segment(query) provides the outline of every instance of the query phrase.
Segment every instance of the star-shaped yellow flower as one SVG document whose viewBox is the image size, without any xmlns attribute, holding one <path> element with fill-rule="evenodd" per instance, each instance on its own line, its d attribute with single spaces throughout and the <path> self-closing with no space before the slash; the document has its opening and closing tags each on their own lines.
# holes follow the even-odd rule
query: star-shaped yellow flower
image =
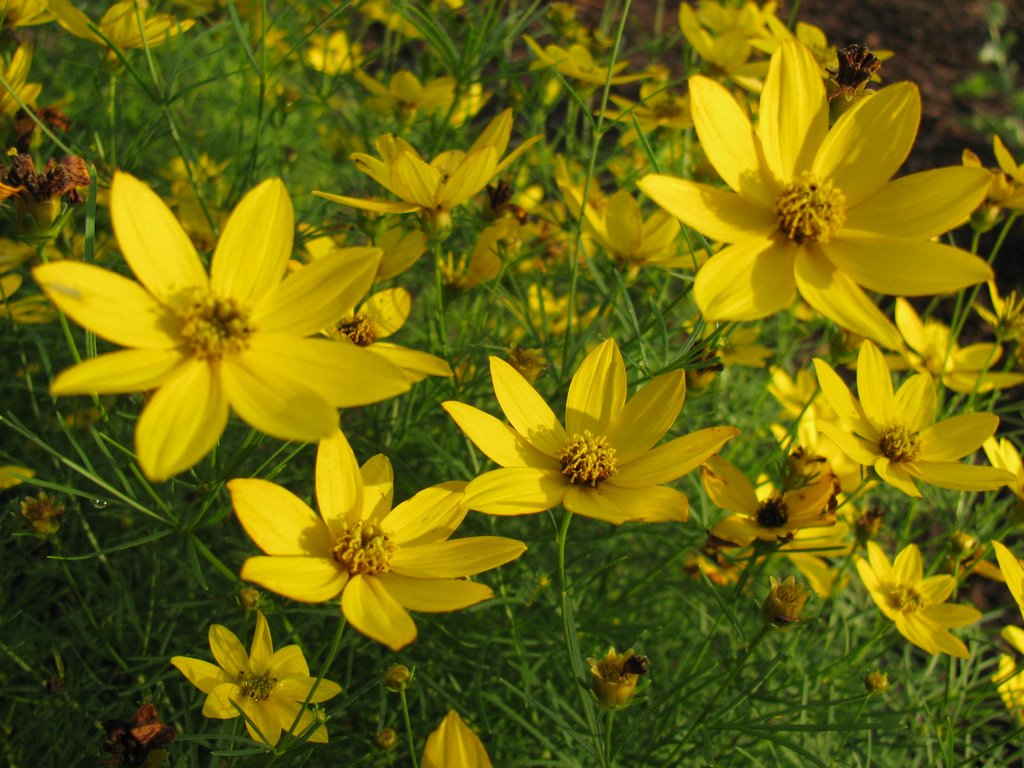
<svg viewBox="0 0 1024 768">
<path fill-rule="evenodd" d="M 262 479 L 234 479 L 227 483 L 238 519 L 256 544 L 268 555 L 249 558 L 243 565 L 241 577 L 294 600 L 319 603 L 341 596 L 341 608 L 348 622 L 359 631 L 397 651 L 414 640 L 418 631 L 406 609 L 427 612 L 454 611 L 493 597 L 491 588 L 464 578 L 512 561 L 527 549 L 521 542 L 501 537 L 483 536 L 447 541 L 467 514 L 461 503 L 464 483 L 454 482 L 428 488 L 392 509 L 393 478 L 390 462 L 383 455 L 374 456 L 360 468 L 344 435 L 337 430 L 333 437 L 320 442 L 316 467 L 316 494 L 320 516 L 290 491 Z"/>
<path fill-rule="evenodd" d="M 854 398 L 837 373 L 824 361 L 815 358 L 814 364 L 823 394 L 835 413 L 839 422 L 817 421 L 818 429 L 852 459 L 862 465 L 873 467 L 883 481 L 911 496 L 921 496 L 914 479 L 944 488 L 969 491 L 993 490 L 1014 481 L 1014 476 L 1005 470 L 963 463 L 959 460 L 977 450 L 996 430 L 1000 419 L 992 413 L 961 414 L 933 424 L 936 408 L 936 395 L 931 376 L 925 373 L 914 374 L 894 393 L 889 369 L 881 352 L 869 341 L 863 341 L 857 363 L 858 399 Z"/>
<path fill-rule="evenodd" d="M 626 402 L 626 375 L 623 359 L 614 340 L 609 339 L 590 352 L 573 376 L 567 398 L 565 427 L 541 396 L 510 364 L 491 356 L 490 369 L 496 397 L 511 426 L 462 402 L 448 401 L 442 405 L 475 445 L 502 468 L 478 476 L 466 487 L 466 506 L 494 515 L 518 515 L 544 511 L 561 504 L 571 512 L 617 524 L 629 521 L 659 522 L 688 520 L 688 499 L 679 491 L 664 485 L 692 471 L 739 432 L 734 427 L 710 427 L 655 447 L 676 420 L 685 399 L 684 371 L 679 370 L 656 377 Z"/>
<path fill-rule="evenodd" d="M 760 101 L 759 124 L 755 131 L 743 109 L 723 86 L 701 75 L 690 78 L 691 106 L 697 134 L 710 161 L 733 193 L 693 181 L 652 174 L 638 182 L 642 191 L 681 221 L 715 240 L 731 244 L 713 256 L 697 275 L 693 293 L 706 320 L 752 320 L 783 310 L 792 303 L 796 291 L 820 313 L 841 326 L 897 349 L 900 335 L 862 289 L 897 295 L 926 295 L 952 291 L 991 278 L 991 269 L 978 257 L 931 239 L 963 222 L 984 198 L 990 178 L 981 168 L 941 168 L 888 181 L 904 161 L 912 145 L 920 116 L 920 95 L 911 83 L 894 84 L 860 100 L 829 129 L 826 91 L 817 62 L 806 48 L 788 39 L 773 56 Z"/>
<path fill-rule="evenodd" d="M 292 249 L 294 229 L 292 204 L 281 180 L 265 181 L 243 197 L 224 228 L 207 274 L 192 243 L 169 209 L 148 186 L 126 173 L 116 173 L 111 187 L 111 219 L 120 250 L 139 282 L 89 264 L 67 260 L 38 266 L 32 274 L 51 300 L 73 320 L 107 340 L 130 348 L 87 360 L 57 375 L 50 388 L 53 395 L 124 393 L 157 389 L 143 410 L 134 434 L 139 464 L 150 479 L 163 480 L 192 466 L 213 448 L 225 428 L 230 407 L 250 426 L 279 439 L 315 442 L 333 433 L 337 426 L 336 408 L 364 405 L 408 391 L 410 379 L 386 360 L 357 347 L 311 336 L 338 320 L 339 299 L 350 285 L 375 271 L 380 253 L 357 264 L 342 256 L 325 257 L 283 280 Z"/>
</svg>

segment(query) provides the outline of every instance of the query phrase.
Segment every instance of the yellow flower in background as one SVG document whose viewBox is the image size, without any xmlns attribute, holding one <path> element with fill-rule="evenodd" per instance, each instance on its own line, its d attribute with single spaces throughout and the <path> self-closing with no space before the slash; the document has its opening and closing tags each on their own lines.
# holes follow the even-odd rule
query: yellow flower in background
<svg viewBox="0 0 1024 768">
<path fill-rule="evenodd" d="M 424 84 L 409 70 L 399 70 L 391 76 L 387 86 L 360 70 L 355 73 L 356 78 L 373 96 L 367 100 L 367 106 L 374 111 L 385 113 L 400 112 L 404 120 L 412 120 L 419 111 L 436 112 L 448 109 L 453 104 L 455 97 L 455 79 L 449 76 L 441 77 Z"/>
<path fill-rule="evenodd" d="M 0 113 L 10 116 L 14 116 L 23 105 L 30 106 L 34 105 L 42 87 L 39 83 L 27 83 L 32 59 L 32 49 L 30 45 L 24 44 L 16 49 L 9 63 L 4 64 L 3 77 L 6 85 L 0 93 Z"/>
<path fill-rule="evenodd" d="M 491 121 L 468 151 L 450 150 L 441 153 L 428 164 L 407 141 L 390 134 L 377 138 L 376 145 L 380 158 L 358 153 L 351 156 L 357 167 L 399 198 L 402 202 L 394 202 L 362 199 L 313 191 L 316 195 L 335 202 L 379 213 L 420 213 L 426 229 L 435 232 L 444 232 L 451 228 L 451 211 L 484 189 L 489 182 L 542 137 L 538 135 L 526 140 L 510 153 L 503 157 L 511 136 L 512 110 L 508 108 Z"/>
<path fill-rule="evenodd" d="M 36 473 L 33 469 L 19 465 L 0 465 L 0 491 L 9 489 L 24 482 L 23 478 L 29 478 L 34 477 Z"/>
<path fill-rule="evenodd" d="M 390 462 L 383 455 L 374 456 L 360 468 L 344 435 L 338 431 L 319 445 L 316 467 L 316 494 L 319 516 L 290 491 L 261 479 L 234 479 L 227 483 L 238 519 L 254 542 L 268 555 L 248 558 L 242 568 L 241 577 L 296 601 L 322 602 L 341 597 L 341 609 L 349 623 L 362 633 L 396 651 L 414 641 L 418 632 L 407 610 L 438 613 L 459 610 L 493 597 L 491 588 L 465 578 L 514 560 L 527 548 L 521 542 L 501 537 L 485 536 L 448 540 L 467 514 L 461 506 L 463 482 L 451 482 L 427 488 L 392 509 L 393 477 Z"/>
<path fill-rule="evenodd" d="M 678 16 L 679 27 L 688 43 L 711 68 L 711 74 L 724 76 L 749 91 L 760 92 L 768 67 L 767 61 L 749 61 L 754 49 L 752 42 L 769 35 L 766 18 L 775 14 L 775 2 L 768 3 L 763 10 L 754 2 L 746 2 L 740 7 L 727 6 L 721 3 L 703 1 L 697 10 L 685 2 L 680 5 Z"/>
<path fill-rule="evenodd" d="M 635 116 L 642 132 L 649 137 L 651 133 L 659 128 L 681 131 L 693 127 L 688 94 L 674 94 L 665 82 L 651 82 L 640 85 L 639 101 L 635 102 L 617 95 L 611 94 L 610 99 L 621 112 L 615 113 L 609 111 L 608 117 L 621 123 L 625 127 L 620 143 L 626 147 L 638 137 L 631 118 Z"/>
<path fill-rule="evenodd" d="M 13 29 L 18 27 L 33 26 L 53 21 L 55 17 L 49 8 L 48 0 L 5 0 L 0 9 L 0 18 L 3 26 Z"/>
<path fill-rule="evenodd" d="M 706 320 L 753 320 L 789 308 L 797 292 L 816 310 L 840 326 L 896 349 L 901 343 L 899 333 L 863 290 L 899 295 L 926 295 L 953 291 L 990 278 L 993 272 L 981 258 L 930 239 L 962 223 L 984 198 L 989 175 L 981 169 L 959 167 L 937 169 L 888 181 L 907 157 L 917 131 L 921 98 L 912 83 L 893 84 L 857 102 L 829 128 L 827 99 L 817 62 L 805 47 L 787 40 L 773 56 L 760 101 L 758 129 L 753 128 L 743 109 L 723 86 L 701 75 L 690 78 L 691 107 L 697 133 L 708 159 L 733 192 L 688 180 L 648 174 L 637 184 L 644 193 L 687 225 L 728 246 L 713 256 L 697 274 L 693 293 Z"/>
<path fill-rule="evenodd" d="M 289 645 L 274 651 L 269 626 L 263 614 L 257 610 L 255 631 L 250 651 L 246 652 L 236 635 L 222 625 L 212 624 L 209 629 L 209 644 L 217 664 L 182 656 L 174 656 L 170 662 L 207 696 L 202 710 L 205 717 L 217 719 L 231 719 L 243 712 L 247 718 L 246 727 L 252 739 L 274 746 L 298 718 L 298 724 L 292 733 L 297 736 L 306 736 L 310 742 L 327 743 L 328 737 L 325 725 L 320 724 L 309 709 L 303 708 L 304 701 L 314 704 L 331 699 L 341 693 L 341 686 L 329 680 L 312 677 L 302 651 L 298 645 Z"/>
<path fill-rule="evenodd" d="M 466 724 L 453 708 L 448 713 L 437 729 L 431 733 L 426 742 L 420 764 L 422 768 L 492 768 L 492 764 L 480 739 Z"/>
<path fill-rule="evenodd" d="M 895 316 L 896 324 L 909 348 L 902 353 L 911 368 L 940 379 L 945 386 L 954 391 L 963 393 L 984 392 L 1016 386 L 1024 382 L 1024 374 L 988 370 L 1001 358 L 1002 350 L 999 345 L 991 343 L 977 343 L 961 348 L 951 336 L 951 329 L 946 325 L 934 319 L 923 321 L 909 302 L 899 297 L 896 301 Z M 893 370 L 901 370 L 895 366 L 891 366 Z"/>
<path fill-rule="evenodd" d="M 609 70 L 609 66 L 596 63 L 588 47 L 578 43 L 571 44 L 567 49 L 553 44 L 542 47 L 530 36 L 523 34 L 523 39 L 538 58 L 531 66 L 532 70 L 553 68 L 566 78 L 573 79 L 590 86 L 602 86 L 607 82 L 616 85 L 644 79 L 647 75 L 620 75 L 616 74 L 628 66 L 629 61 L 619 61 Z"/>
<path fill-rule="evenodd" d="M 47 0 L 50 9 L 61 26 L 73 35 L 105 47 L 124 50 L 158 45 L 191 28 L 195 23 L 193 19 L 180 20 L 168 14 L 148 14 L 148 3 L 144 0 L 125 0 L 110 5 L 97 25 L 68 0 Z"/>
<path fill-rule="evenodd" d="M 992 466 L 1010 472 L 1016 478 L 1007 485 L 1008 489 L 1024 503 L 1024 463 L 1017 447 L 1007 438 L 995 438 L 994 436 L 989 438 L 983 443 L 982 447 Z"/>
<path fill-rule="evenodd" d="M 814 481 L 802 487 L 792 489 L 783 493 L 768 484 L 762 484 L 756 489 L 743 472 L 721 456 L 711 456 L 701 467 L 701 477 L 704 489 L 713 503 L 731 513 L 712 527 L 710 533 L 716 538 L 737 546 L 745 546 L 757 539 L 771 543 L 791 541 L 797 531 L 809 528 L 832 526 L 836 522 L 835 508 L 838 483 L 831 471 L 821 472 Z"/>
<path fill-rule="evenodd" d="M 855 398 L 839 376 L 826 362 L 816 358 L 814 363 L 822 393 L 835 412 L 837 421 L 817 421 L 818 429 L 836 444 L 847 456 L 864 466 L 873 467 L 883 481 L 911 496 L 921 496 L 914 479 L 939 487 L 967 491 L 993 490 L 1014 481 L 1013 475 L 1000 469 L 963 463 L 959 460 L 977 450 L 996 430 L 1000 419 L 992 413 L 961 414 L 933 424 L 936 411 L 936 395 L 931 376 L 923 373 L 912 376 L 894 393 L 889 369 L 881 352 L 869 341 L 863 341 L 857 361 L 857 385 L 859 400 Z"/>
<path fill-rule="evenodd" d="M 1024 564 L 1001 542 L 993 541 L 992 544 L 995 551 L 1000 570 L 1015 601 L 1022 617 L 1024 617 Z"/>
<path fill-rule="evenodd" d="M 867 544 L 868 560 L 856 558 L 856 566 L 861 579 L 876 604 L 885 616 L 894 622 L 898 631 L 909 641 L 932 655 L 943 653 L 965 659 L 970 655 L 963 642 L 950 633 L 949 629 L 967 626 L 978 621 L 983 614 L 971 606 L 946 603 L 956 586 L 956 579 L 949 575 L 924 576 L 920 552 L 916 544 L 908 544 L 897 556 L 892 564 L 879 545 L 870 540 Z"/>
<path fill-rule="evenodd" d="M 637 692 L 641 676 L 648 673 L 649 661 L 647 657 L 636 654 L 632 648 L 619 654 L 612 646 L 601 659 L 591 657 L 587 659 L 591 674 L 591 688 L 599 706 L 606 711 L 613 711 L 627 707 Z"/>
<path fill-rule="evenodd" d="M 556 417 L 545 400 L 510 364 L 491 356 L 490 369 L 496 398 L 511 425 L 465 403 L 449 401 L 442 404 L 470 440 L 488 457 L 503 468 L 482 474 L 467 485 L 465 503 L 469 508 L 497 516 L 537 513 L 559 505 L 574 513 L 613 523 L 684 521 L 689 518 L 689 501 L 681 492 L 665 485 L 692 471 L 739 432 L 734 427 L 710 427 L 654 447 L 674 424 L 685 398 L 684 371 L 678 370 L 654 378 L 626 402 L 626 377 L 624 361 L 614 340 L 608 339 L 589 353 L 572 378 L 567 398 L 565 427 Z"/>
<path fill-rule="evenodd" d="M 56 312 L 53 306 L 45 296 L 37 294 L 15 299 L 11 298 L 21 286 L 23 279 L 19 273 L 0 274 L 0 317 L 5 317 L 15 323 L 28 324 L 39 324 L 51 322 L 56 319 Z"/>
<path fill-rule="evenodd" d="M 1020 724 L 1024 726 L 1024 668 L 1019 667 L 1014 657 L 1008 654 L 1001 654 L 996 672 L 991 677 L 1006 707 Z M 1024 630 L 1015 626 L 1005 626 L 1001 632 L 1001 637 L 1019 653 L 1024 654 Z"/>
<path fill-rule="evenodd" d="M 230 216 L 212 258 L 209 276 L 186 233 L 160 198 L 145 183 L 119 171 L 111 187 L 111 219 L 122 254 L 140 283 L 92 265 L 69 260 L 37 266 L 32 275 L 61 311 L 102 338 L 130 349 L 104 354 L 61 372 L 50 387 L 55 396 L 92 393 L 111 394 L 157 389 L 137 421 L 135 440 L 139 464 L 150 479 L 163 480 L 192 466 L 214 447 L 226 425 L 230 406 L 249 426 L 283 440 L 316 441 L 333 433 L 337 425 L 336 409 L 375 402 L 405 392 L 411 384 L 402 372 L 383 359 L 353 345 L 341 345 L 324 338 L 306 338 L 337 321 L 339 300 L 352 282 L 375 272 L 377 259 L 367 259 L 355 266 L 345 258 L 323 258 L 283 280 L 291 253 L 294 229 L 292 203 L 281 180 L 267 180 L 246 194 Z"/>
<path fill-rule="evenodd" d="M 313 38 L 305 53 L 304 59 L 308 66 L 330 76 L 345 74 L 352 72 L 360 67 L 363 61 L 363 54 L 362 47 L 359 43 L 351 44 L 345 30 L 333 31 L 330 35 L 318 35 Z"/>
</svg>

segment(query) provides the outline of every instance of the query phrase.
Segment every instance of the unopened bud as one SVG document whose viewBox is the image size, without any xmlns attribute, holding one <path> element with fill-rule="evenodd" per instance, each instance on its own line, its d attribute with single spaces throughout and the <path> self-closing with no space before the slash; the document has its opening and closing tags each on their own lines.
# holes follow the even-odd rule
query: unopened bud
<svg viewBox="0 0 1024 768">
<path fill-rule="evenodd" d="M 398 664 L 394 664 L 387 669 L 384 676 L 384 681 L 387 688 L 391 691 L 396 693 L 407 689 L 412 682 L 414 674 L 404 665 Z"/>
</svg>

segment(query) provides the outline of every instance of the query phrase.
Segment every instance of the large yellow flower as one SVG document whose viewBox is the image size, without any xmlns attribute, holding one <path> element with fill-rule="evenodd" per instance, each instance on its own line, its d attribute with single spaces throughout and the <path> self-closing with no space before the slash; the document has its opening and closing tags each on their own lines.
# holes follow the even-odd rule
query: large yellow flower
<svg viewBox="0 0 1024 768">
<path fill-rule="evenodd" d="M 139 464 L 150 479 L 163 480 L 190 467 L 212 449 L 226 426 L 230 406 L 245 422 L 264 433 L 284 440 L 317 441 L 332 434 L 337 425 L 336 408 L 367 404 L 402 393 L 410 387 L 409 378 L 389 362 L 358 347 L 310 336 L 337 320 L 339 301 L 350 283 L 375 272 L 379 255 L 356 262 L 341 255 L 323 258 L 283 280 L 293 241 L 293 209 L 284 185 L 278 179 L 263 182 L 241 200 L 225 226 L 207 274 L 189 238 L 164 203 L 146 185 L 128 174 L 116 173 L 111 190 L 111 216 L 119 247 L 140 283 L 92 265 L 68 260 L 42 265 L 32 273 L 52 301 L 72 319 L 105 339 L 132 349 L 103 354 L 60 373 L 51 384 L 52 395 L 123 393 L 156 389 L 137 423 L 135 438 Z"/>
<path fill-rule="evenodd" d="M 501 537 L 472 537 L 447 541 L 467 514 L 461 503 L 464 483 L 452 482 L 428 488 L 392 509 L 393 476 L 390 463 L 383 455 L 374 456 L 360 468 L 344 435 L 337 430 L 333 437 L 320 442 L 316 467 L 316 494 L 320 516 L 296 496 L 278 485 L 259 479 L 235 479 L 227 483 L 238 519 L 256 544 L 268 555 L 249 558 L 243 565 L 241 577 L 294 600 L 319 603 L 341 596 L 341 608 L 347 620 L 359 631 L 397 651 L 416 639 L 417 629 L 406 609 L 427 612 L 454 611 L 493 597 L 491 588 L 464 578 L 509 562 L 527 549 L 521 542 Z"/>
<path fill-rule="evenodd" d="M 944 653 L 961 658 L 969 658 L 969 653 L 964 643 L 950 633 L 948 629 L 966 626 L 977 622 L 982 614 L 971 606 L 945 604 L 957 584 L 955 578 L 949 575 L 924 576 L 921 555 L 916 545 L 911 544 L 904 548 L 892 564 L 879 545 L 869 540 L 867 544 L 868 560 L 856 558 L 856 566 L 862 581 L 883 614 L 894 622 L 898 631 L 911 642 L 931 654 Z"/>
<path fill-rule="evenodd" d="M 754 129 L 742 108 L 723 86 L 701 75 L 690 78 L 691 105 L 696 131 L 709 160 L 734 193 L 691 181 L 660 175 L 647 175 L 638 185 L 651 198 L 689 226 L 728 246 L 713 256 L 697 275 L 694 290 L 697 303 L 707 320 L 752 320 L 789 307 L 797 290 L 810 305 L 837 324 L 897 349 L 901 337 L 862 289 L 897 295 L 924 295 L 952 291 L 990 278 L 991 270 L 980 258 L 930 239 L 963 222 L 984 198 L 989 182 L 988 172 L 978 168 L 943 168 L 888 181 L 904 161 L 912 145 L 920 116 L 920 96 L 912 83 L 894 84 L 860 100 L 829 129 L 827 96 L 817 63 L 808 50 L 790 39 L 773 56 L 760 101 L 758 129 Z"/>
<path fill-rule="evenodd" d="M 993 490 L 1014 481 L 1014 476 L 1003 469 L 960 463 L 960 459 L 976 451 L 996 430 L 1000 419 L 992 413 L 961 414 L 933 424 L 936 410 L 935 387 L 929 374 L 920 373 L 908 378 L 894 394 L 889 369 L 881 352 L 869 341 L 863 341 L 857 361 L 858 399 L 854 398 L 837 373 L 824 361 L 815 358 L 814 364 L 823 394 L 834 411 L 839 422 L 817 421 L 818 429 L 836 444 L 847 456 L 864 466 L 873 467 L 883 481 L 911 496 L 921 496 L 914 479 L 944 488 L 969 491 Z"/>
<path fill-rule="evenodd" d="M 490 369 L 496 397 L 511 426 L 467 404 L 451 401 L 442 405 L 479 449 L 502 468 L 477 476 L 466 489 L 466 506 L 495 516 L 538 513 L 561 504 L 571 512 L 617 524 L 633 520 L 651 522 L 688 520 L 688 500 L 680 491 L 663 485 L 691 472 L 739 432 L 733 427 L 710 427 L 654 447 L 674 423 L 682 407 L 685 393 L 684 372 L 680 370 L 661 375 L 647 384 L 627 402 L 625 365 L 616 343 L 609 338 L 590 353 L 573 376 L 567 398 L 565 427 L 540 395 L 510 364 L 491 356 Z"/>
<path fill-rule="evenodd" d="M 236 635 L 222 625 L 212 624 L 209 629 L 209 643 L 217 664 L 182 656 L 174 656 L 170 662 L 207 696 L 203 709 L 203 716 L 218 719 L 230 719 L 245 713 L 247 730 L 254 739 L 276 746 L 282 733 L 298 720 L 294 733 L 299 736 L 308 733 L 308 741 L 326 743 L 329 738 L 324 724 L 317 725 L 312 711 L 303 708 L 303 702 L 320 703 L 341 693 L 341 686 L 329 680 L 312 677 L 302 651 L 298 645 L 289 645 L 274 651 L 268 623 L 261 612 L 257 612 L 255 631 L 250 652 L 246 652 Z"/>
</svg>

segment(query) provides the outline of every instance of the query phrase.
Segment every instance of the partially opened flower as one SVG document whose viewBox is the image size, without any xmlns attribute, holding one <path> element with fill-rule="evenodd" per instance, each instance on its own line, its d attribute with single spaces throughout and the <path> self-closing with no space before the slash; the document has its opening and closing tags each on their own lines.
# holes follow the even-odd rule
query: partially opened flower
<svg viewBox="0 0 1024 768">
<path fill-rule="evenodd" d="M 174 656 L 170 662 L 207 696 L 203 709 L 204 717 L 229 720 L 244 713 L 248 732 L 252 738 L 273 746 L 277 744 L 283 731 L 306 737 L 311 742 L 327 743 L 328 739 L 326 727 L 315 719 L 313 712 L 303 706 L 305 702 L 315 704 L 328 700 L 341 693 L 341 687 L 333 681 L 312 677 L 302 651 L 298 645 L 289 645 L 274 651 L 268 623 L 262 613 L 257 610 L 255 634 L 248 654 L 235 634 L 222 625 L 212 624 L 209 629 L 209 642 L 216 664 L 183 656 Z M 288 731 L 298 719 L 295 731 Z"/>
<path fill-rule="evenodd" d="M 751 60 L 751 54 L 755 52 L 752 43 L 769 35 L 766 19 L 774 14 L 774 3 L 769 3 L 764 10 L 759 8 L 757 3 L 748 1 L 739 7 L 716 2 L 702 2 L 699 10 L 695 11 L 686 1 L 680 4 L 678 15 L 679 26 L 688 43 L 709 66 L 711 74 L 729 79 L 749 91 L 759 92 L 768 69 L 767 62 L 759 59 Z"/>
<path fill-rule="evenodd" d="M 685 397 L 684 372 L 679 370 L 656 377 L 626 402 L 626 374 L 623 359 L 614 340 L 608 339 L 589 353 L 572 378 L 567 398 L 565 427 L 556 417 L 545 400 L 512 366 L 496 357 L 490 357 L 490 369 L 496 397 L 511 425 L 465 403 L 449 401 L 442 405 L 476 446 L 502 468 L 481 474 L 466 487 L 466 506 L 489 514 L 514 515 L 540 512 L 561 504 L 571 512 L 617 524 L 633 520 L 649 522 L 685 521 L 689 514 L 687 497 L 666 484 L 692 471 L 739 432 L 734 427 L 710 427 L 655 447 L 675 422 Z"/>
<path fill-rule="evenodd" d="M 926 295 L 953 291 L 990 278 L 992 271 L 981 258 L 931 239 L 963 222 L 983 199 L 989 183 L 989 174 L 980 168 L 950 167 L 889 180 L 906 158 L 917 132 L 921 98 L 912 83 L 893 84 L 858 102 L 828 128 L 828 100 L 818 64 L 807 48 L 787 39 L 773 56 L 760 101 L 756 131 L 743 109 L 723 86 L 701 75 L 690 78 L 691 108 L 697 134 L 710 162 L 733 192 L 688 180 L 649 174 L 637 184 L 644 193 L 687 225 L 728 246 L 713 256 L 695 278 L 694 293 L 699 308 L 707 320 L 752 320 L 789 308 L 797 292 L 816 310 L 839 325 L 896 349 L 900 345 L 900 335 L 863 290 L 899 295 Z"/>
<path fill-rule="evenodd" d="M 363 405 L 400 394 L 411 386 L 408 377 L 387 361 L 353 345 L 342 345 L 325 338 L 306 338 L 337 321 L 339 301 L 350 284 L 375 271 L 379 256 L 355 264 L 343 257 L 326 257 L 285 278 L 294 232 L 292 204 L 281 180 L 267 180 L 245 195 L 224 227 L 207 274 L 193 245 L 166 205 L 143 182 L 119 171 L 111 187 L 111 216 L 118 245 L 139 282 L 89 264 L 67 260 L 37 266 L 32 275 L 57 307 L 96 335 L 130 349 L 104 354 L 61 372 L 50 385 L 54 396 L 94 393 L 107 394 L 157 390 L 145 407 L 134 431 L 139 464 L 150 479 L 163 480 L 192 466 L 213 448 L 226 426 L 230 408 L 255 429 L 284 440 L 317 441 L 333 433 L 337 426 L 337 408 Z"/>
<path fill-rule="evenodd" d="M 360 468 L 344 435 L 339 431 L 320 443 L 316 467 L 316 494 L 320 516 L 288 490 L 261 479 L 233 479 L 227 484 L 239 521 L 256 544 L 268 555 L 249 558 L 243 565 L 241 577 L 294 600 L 320 603 L 340 597 L 342 613 L 357 630 L 396 651 L 414 641 L 418 631 L 407 611 L 442 612 L 461 609 L 493 597 L 491 588 L 465 578 L 516 559 L 526 548 L 519 540 L 487 536 L 447 540 L 467 514 L 461 503 L 464 483 L 452 482 L 425 489 L 392 509 L 393 476 L 390 463 L 383 455 L 374 456 Z"/>
<path fill-rule="evenodd" d="M 196 23 L 193 19 L 180 20 L 168 14 L 148 14 L 146 10 L 147 3 L 124 0 L 111 4 L 97 24 L 68 0 L 48 0 L 49 8 L 61 26 L 75 36 L 109 48 L 124 50 L 158 45 L 191 28 Z"/>
<path fill-rule="evenodd" d="M 961 658 L 969 658 L 967 646 L 947 630 L 972 625 L 981 618 L 981 613 L 972 607 L 958 604 L 945 604 L 956 586 L 956 579 L 948 574 L 924 577 L 921 556 L 916 545 L 910 544 L 900 552 L 892 564 L 877 543 L 870 540 L 867 544 L 868 560 L 856 558 L 856 566 L 862 581 L 883 614 L 894 622 L 898 631 L 912 643 L 931 654 L 944 653 Z"/>
<path fill-rule="evenodd" d="M 837 421 L 818 420 L 818 429 L 854 461 L 874 469 L 883 481 L 911 496 L 921 496 L 914 479 L 944 488 L 969 491 L 993 490 L 1013 481 L 1014 476 L 1003 469 L 961 463 L 960 459 L 976 451 L 996 430 L 1000 419 L 992 413 L 961 414 L 933 424 L 936 411 L 935 387 L 929 374 L 920 373 L 908 378 L 894 394 L 889 369 L 881 352 L 869 341 L 863 341 L 857 363 L 858 401 L 836 373 L 825 361 L 815 358 L 814 364 L 822 391 L 835 413 Z"/>
<path fill-rule="evenodd" d="M 424 84 L 409 70 L 399 70 L 392 75 L 386 85 L 361 71 L 356 72 L 355 77 L 373 96 L 367 100 L 367 106 L 374 111 L 386 114 L 396 112 L 405 120 L 413 120 L 418 112 L 438 112 L 450 108 L 455 99 L 455 79 L 449 76 L 441 77 Z"/>
<path fill-rule="evenodd" d="M 437 729 L 431 733 L 427 740 L 421 760 L 421 768 L 492 768 L 492 764 L 480 739 L 466 724 L 453 708 L 448 713 Z"/>
</svg>

